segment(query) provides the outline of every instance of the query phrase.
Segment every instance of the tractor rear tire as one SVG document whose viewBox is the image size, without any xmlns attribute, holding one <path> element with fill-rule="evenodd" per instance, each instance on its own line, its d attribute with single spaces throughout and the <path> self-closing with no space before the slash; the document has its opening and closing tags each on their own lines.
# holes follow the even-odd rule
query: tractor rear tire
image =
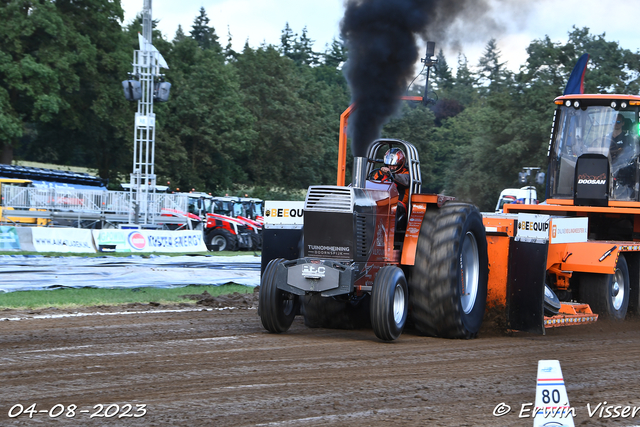
<svg viewBox="0 0 640 427">
<path fill-rule="evenodd" d="M 267 265 L 261 279 L 259 294 L 259 314 L 264 328 L 270 332 L 275 333 L 287 332 L 299 310 L 299 299 L 296 295 L 289 293 L 277 288 L 276 277 L 277 266 L 282 263 L 285 259 L 279 258 L 270 261 Z"/>
<path fill-rule="evenodd" d="M 211 231 L 208 235 L 209 242 L 207 243 L 210 245 L 217 245 L 219 251 L 236 251 L 238 242 L 237 240 L 237 236 L 233 235 L 229 230 L 218 228 Z"/>
<path fill-rule="evenodd" d="M 415 264 L 409 285 L 414 324 L 421 333 L 432 336 L 467 339 L 476 337 L 482 323 L 486 303 L 488 279 L 488 260 L 486 234 L 481 215 L 475 206 L 461 203 L 448 203 L 438 210 L 427 211 L 420 232 L 416 251 Z"/>
<path fill-rule="evenodd" d="M 378 338 L 384 341 L 392 341 L 398 339 L 403 330 L 407 319 L 409 298 L 408 297 L 408 286 L 403 271 L 399 268 L 395 266 L 384 266 L 378 272 L 374 280 L 371 298 L 371 322 L 374 332 Z"/>
<path fill-rule="evenodd" d="M 579 280 L 579 292 L 580 302 L 587 303 L 594 313 L 598 314 L 600 317 L 616 321 L 623 321 L 626 315 L 630 299 L 629 274 L 628 266 L 624 255 L 620 253 L 614 274 L 581 274 Z"/>
</svg>

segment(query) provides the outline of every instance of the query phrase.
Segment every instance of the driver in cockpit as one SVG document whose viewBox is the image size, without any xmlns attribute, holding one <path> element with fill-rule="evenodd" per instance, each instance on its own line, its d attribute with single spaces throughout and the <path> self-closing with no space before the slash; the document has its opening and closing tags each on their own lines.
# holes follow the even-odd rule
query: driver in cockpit
<svg viewBox="0 0 640 427">
<path fill-rule="evenodd" d="M 637 141 L 629 135 L 625 126 L 625 119 L 622 114 L 618 114 L 615 121 L 613 131 L 607 135 L 610 139 L 609 155 L 611 163 L 611 173 L 613 180 L 612 195 L 614 200 L 628 200 L 635 198 L 636 164 L 636 159 L 638 155 L 635 145 L 637 145 Z"/>
<path fill-rule="evenodd" d="M 409 194 L 410 176 L 408 168 L 406 166 L 406 158 L 402 150 L 398 148 L 391 148 L 385 153 L 384 160 L 385 166 L 381 167 L 373 176 L 374 180 L 384 181 L 388 179 L 395 183 L 397 189 L 399 194 L 398 198 L 397 217 L 396 229 L 405 227 L 407 207 L 409 200 Z"/>
</svg>

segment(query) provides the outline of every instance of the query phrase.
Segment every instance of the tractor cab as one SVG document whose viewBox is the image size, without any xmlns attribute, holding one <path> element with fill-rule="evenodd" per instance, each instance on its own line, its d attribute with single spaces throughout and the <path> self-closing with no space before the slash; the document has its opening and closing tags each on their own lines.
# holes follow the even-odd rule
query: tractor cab
<svg viewBox="0 0 640 427">
<path fill-rule="evenodd" d="M 640 97 L 623 95 L 567 95 L 556 99 L 557 109 L 555 114 L 553 131 L 549 149 L 550 164 L 549 185 L 550 198 L 558 200 L 569 199 L 577 206 L 613 206 L 621 202 L 637 202 L 639 197 L 640 179 L 638 159 L 640 152 L 639 127 L 638 129 Z"/>
<path fill-rule="evenodd" d="M 213 209 L 212 203 L 212 196 L 206 193 L 198 192 L 189 192 L 188 195 L 188 212 L 197 216 L 201 218 L 206 218 L 206 213 L 212 213 Z"/>
<path fill-rule="evenodd" d="M 214 197 L 213 200 L 215 205 L 214 208 L 214 214 L 222 215 L 235 218 L 239 215 L 242 215 L 242 205 L 238 201 L 238 197 L 233 197 L 226 196 L 222 197 Z"/>
<path fill-rule="evenodd" d="M 250 219 L 255 220 L 263 216 L 263 200 L 256 198 L 251 198 L 245 197 L 239 199 L 243 210 L 243 216 L 244 216 Z"/>
</svg>

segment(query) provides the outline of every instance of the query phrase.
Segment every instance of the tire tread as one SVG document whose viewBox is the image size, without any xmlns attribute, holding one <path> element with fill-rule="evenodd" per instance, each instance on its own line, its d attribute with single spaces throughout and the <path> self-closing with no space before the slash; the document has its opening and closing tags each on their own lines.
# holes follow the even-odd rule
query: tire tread
<svg viewBox="0 0 640 427">
<path fill-rule="evenodd" d="M 279 333 L 286 332 L 290 327 L 297 312 L 297 308 L 295 305 L 291 314 L 287 315 L 279 310 L 282 308 L 278 305 L 283 291 L 277 288 L 275 281 L 278 266 L 285 260 L 281 258 L 277 258 L 272 260 L 268 263 L 262 276 L 259 295 L 259 314 L 264 328 L 270 332 L 275 333 Z M 297 296 L 293 303 L 297 305 L 298 301 Z"/>
<path fill-rule="evenodd" d="M 236 251 L 238 243 L 236 236 L 227 230 L 222 228 L 217 228 L 210 231 L 208 235 L 208 242 L 210 245 L 214 237 L 218 235 L 225 237 L 227 244 L 224 250 L 227 251 Z"/>
<path fill-rule="evenodd" d="M 416 260 L 410 284 L 410 293 L 413 309 L 413 319 L 416 327 L 421 333 L 431 336 L 467 339 L 477 337 L 477 330 L 469 330 L 463 322 L 459 291 L 457 284 L 458 255 L 460 248 L 460 237 L 469 215 L 481 215 L 473 205 L 454 203 L 450 203 L 437 210 L 427 211 L 421 228 L 416 255 Z M 479 290 L 477 304 L 482 304 L 483 312 L 486 298 L 487 269 L 483 268 L 486 263 L 486 245 L 483 250 L 484 256 L 480 254 L 480 286 L 485 288 Z M 479 246 L 487 243 L 484 234 L 480 236 L 475 236 Z"/>
</svg>

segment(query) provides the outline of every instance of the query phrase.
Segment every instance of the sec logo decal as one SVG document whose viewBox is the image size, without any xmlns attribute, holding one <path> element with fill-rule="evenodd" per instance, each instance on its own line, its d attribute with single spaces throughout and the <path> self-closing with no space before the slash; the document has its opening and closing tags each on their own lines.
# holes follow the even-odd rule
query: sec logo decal
<svg viewBox="0 0 640 427">
<path fill-rule="evenodd" d="M 132 248 L 140 250 L 144 249 L 146 245 L 146 238 L 140 233 L 136 231 L 129 234 L 128 239 L 129 244 Z"/>
</svg>

